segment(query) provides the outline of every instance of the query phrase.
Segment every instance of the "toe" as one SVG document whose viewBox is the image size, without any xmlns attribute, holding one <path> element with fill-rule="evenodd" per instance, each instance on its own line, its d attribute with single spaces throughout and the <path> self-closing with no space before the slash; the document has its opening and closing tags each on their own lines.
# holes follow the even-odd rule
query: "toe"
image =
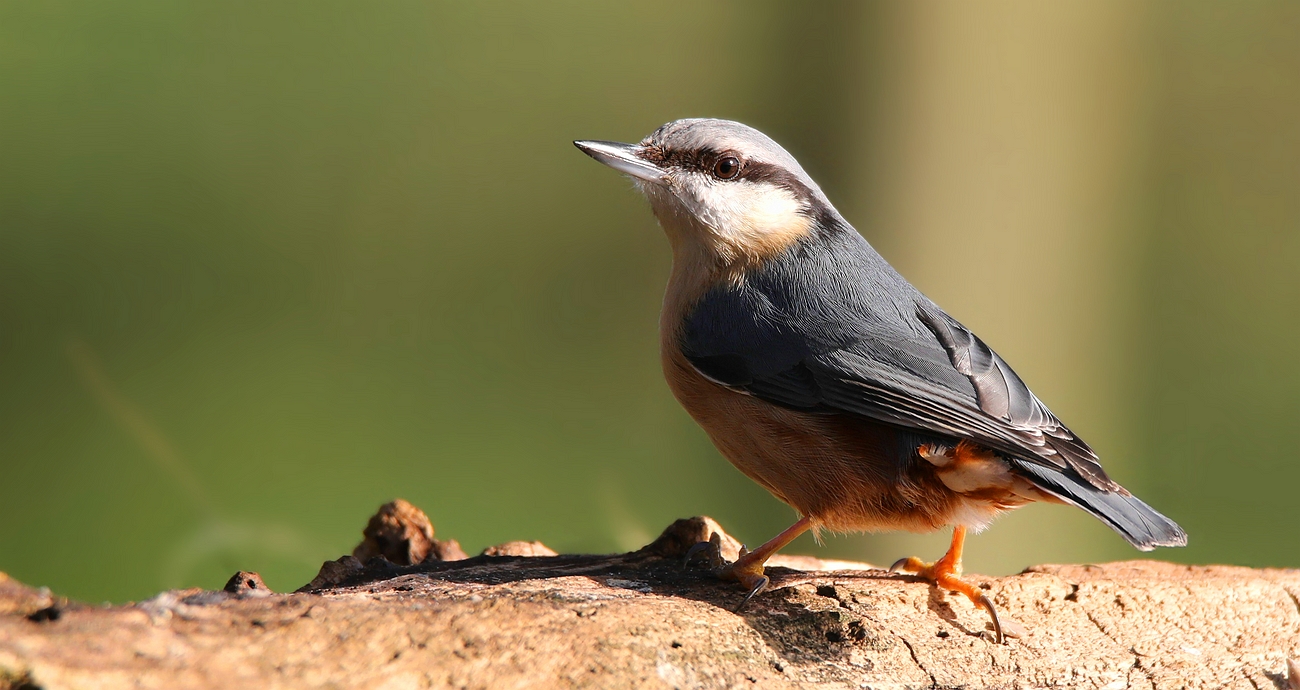
<svg viewBox="0 0 1300 690">
<path fill-rule="evenodd" d="M 902 572 L 913 574 L 919 574 L 924 572 L 929 569 L 929 565 L 915 557 L 906 557 L 899 560 L 889 567 L 889 572 L 894 573 Z"/>
<path fill-rule="evenodd" d="M 710 542 L 698 542 L 688 549 L 683 559 L 682 567 L 689 567 L 695 558 L 704 553 L 711 564 L 716 560 L 722 559 L 716 549 L 712 549 L 713 544 Z"/>
<path fill-rule="evenodd" d="M 771 579 L 765 574 L 763 564 L 755 561 L 751 558 L 742 557 L 735 562 L 717 571 L 718 576 L 723 579 L 737 581 L 747 590 L 747 594 L 736 610 L 738 611 L 742 608 L 753 598 L 768 588 Z"/>
<path fill-rule="evenodd" d="M 689 566 L 694 559 L 701 554 L 705 555 L 709 568 L 715 571 L 719 571 L 728 566 L 728 561 L 722 556 L 720 535 L 715 532 L 711 537 L 709 541 L 696 543 L 688 549 L 683 560 L 683 567 Z"/>
<path fill-rule="evenodd" d="M 974 585 L 953 575 L 946 575 L 936 579 L 935 584 L 943 589 L 963 595 L 975 605 L 985 610 L 991 619 L 994 641 L 998 644 L 1005 643 L 1006 636 L 999 616 L 995 606 L 987 594 Z"/>
</svg>

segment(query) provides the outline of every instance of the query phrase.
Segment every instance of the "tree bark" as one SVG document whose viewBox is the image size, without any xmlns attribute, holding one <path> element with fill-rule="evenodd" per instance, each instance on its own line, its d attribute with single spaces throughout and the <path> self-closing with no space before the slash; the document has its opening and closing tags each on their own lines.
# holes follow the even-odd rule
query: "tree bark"
<svg viewBox="0 0 1300 690">
<path fill-rule="evenodd" d="M 674 522 L 657 541 L 636 552 L 613 555 L 483 555 L 461 560 L 436 560 L 440 545 L 421 547 L 436 559 L 401 567 L 377 555 L 364 565 L 351 555 L 325 565 L 315 581 L 294 594 L 272 593 L 254 573 L 238 573 L 223 591 L 173 590 L 137 604 L 101 608 L 60 600 L 0 575 L 0 689 L 305 687 L 426 688 L 576 687 L 719 688 L 989 688 L 1067 686 L 1106 688 L 1238 687 L 1289 688 L 1288 659 L 1300 654 L 1300 572 L 1136 561 L 1096 565 L 1045 565 L 1006 578 L 971 577 L 986 589 L 1017 636 L 1001 646 L 991 642 L 986 615 L 961 597 L 937 591 L 925 582 L 858 564 L 793 557 L 773 559 L 773 587 L 739 613 L 732 612 L 744 594 L 699 565 L 684 567 L 681 558 L 689 546 L 717 532 L 723 553 L 734 557 L 736 544 L 707 517 Z M 516 544 L 495 553 L 546 554 L 541 544 Z M 380 544 L 399 554 L 414 551 L 406 544 Z"/>
</svg>

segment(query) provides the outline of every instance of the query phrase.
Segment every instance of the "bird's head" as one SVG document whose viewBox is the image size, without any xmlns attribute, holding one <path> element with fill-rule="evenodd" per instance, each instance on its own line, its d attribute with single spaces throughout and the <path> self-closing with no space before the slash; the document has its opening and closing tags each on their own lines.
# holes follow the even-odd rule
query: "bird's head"
<svg viewBox="0 0 1300 690">
<path fill-rule="evenodd" d="M 743 267 L 761 262 L 781 252 L 811 232 L 817 225 L 838 217 L 820 189 L 788 152 L 764 134 L 741 123 L 716 119 L 682 119 L 664 125 L 637 144 L 602 141 L 574 141 L 575 145 L 593 158 L 631 177 L 649 200 L 677 255 L 689 254 L 719 266 Z"/>
</svg>

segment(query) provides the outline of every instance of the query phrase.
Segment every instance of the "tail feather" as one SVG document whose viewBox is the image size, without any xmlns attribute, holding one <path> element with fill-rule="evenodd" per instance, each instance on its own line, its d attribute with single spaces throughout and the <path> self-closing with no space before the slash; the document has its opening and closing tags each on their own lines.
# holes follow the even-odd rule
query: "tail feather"
<svg viewBox="0 0 1300 690">
<path fill-rule="evenodd" d="M 1013 459 L 1011 462 L 1016 472 L 1032 482 L 1040 489 L 1085 510 L 1107 524 L 1140 551 L 1149 551 L 1158 546 L 1186 546 L 1187 536 L 1181 527 L 1136 497 L 1123 490 L 1110 492 L 1099 489 L 1087 481 L 1068 472 Z"/>
</svg>

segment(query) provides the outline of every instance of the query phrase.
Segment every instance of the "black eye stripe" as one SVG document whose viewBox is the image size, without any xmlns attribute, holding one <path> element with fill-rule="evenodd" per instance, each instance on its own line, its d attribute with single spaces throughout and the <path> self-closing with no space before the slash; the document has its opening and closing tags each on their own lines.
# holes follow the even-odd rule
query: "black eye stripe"
<svg viewBox="0 0 1300 690">
<path fill-rule="evenodd" d="M 743 165 L 738 178 L 758 183 L 769 183 L 789 190 L 802 198 L 812 197 L 811 190 L 795 175 L 784 168 L 773 164 L 751 161 Z"/>
<path fill-rule="evenodd" d="M 711 174 L 719 160 L 726 157 L 736 158 L 740 162 L 742 170 L 745 164 L 744 158 L 735 152 L 727 150 L 720 151 L 711 149 L 687 150 L 670 148 L 651 142 L 642 143 L 643 148 L 642 157 L 649 161 L 666 168 L 676 168 L 681 170 Z"/>
<path fill-rule="evenodd" d="M 670 148 L 653 141 L 648 140 L 642 143 L 644 158 L 664 168 L 671 168 L 713 176 L 713 167 L 721 157 L 733 156 L 740 162 L 739 172 L 726 182 L 746 181 L 761 184 L 769 184 L 788 190 L 801 202 L 803 214 L 819 220 L 822 227 L 832 228 L 842 221 L 831 207 L 824 202 L 795 174 L 783 167 L 772 163 L 750 160 L 732 150 L 726 149 L 719 150 L 711 149 L 687 150 Z"/>
<path fill-rule="evenodd" d="M 716 163 L 723 157 L 735 157 L 740 163 L 739 172 L 728 181 L 742 180 L 757 183 L 769 183 L 788 190 L 809 205 L 810 213 L 816 214 L 829 212 L 808 186 L 795 175 L 783 167 L 771 163 L 749 160 L 732 150 L 703 149 L 694 151 L 669 148 L 658 144 L 647 143 L 643 156 L 661 166 L 712 175 Z"/>
</svg>

